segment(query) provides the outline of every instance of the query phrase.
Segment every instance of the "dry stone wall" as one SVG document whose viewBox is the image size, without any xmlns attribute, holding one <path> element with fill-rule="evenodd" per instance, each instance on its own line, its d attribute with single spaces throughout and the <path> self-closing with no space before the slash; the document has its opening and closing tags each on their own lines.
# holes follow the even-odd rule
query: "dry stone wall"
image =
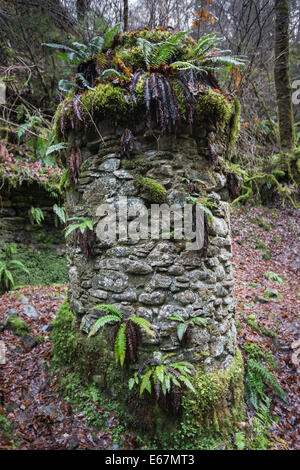
<svg viewBox="0 0 300 470">
<path fill-rule="evenodd" d="M 93 256 L 88 259 L 74 240 L 74 234 L 67 238 L 67 251 L 70 307 L 76 315 L 82 331 L 88 333 L 92 325 L 104 312 L 89 309 L 102 302 L 115 305 L 126 315 L 134 314 L 146 318 L 156 327 L 157 335 L 156 339 L 145 336 L 140 350 L 141 360 L 146 358 L 154 351 L 175 353 L 176 359 L 189 361 L 202 366 L 207 373 L 217 369 L 226 369 L 232 364 L 236 351 L 236 341 L 230 225 L 228 203 L 227 175 L 222 171 L 225 149 L 221 138 L 209 123 L 202 122 L 196 132 L 186 128 L 175 136 L 161 136 L 141 127 L 135 129 L 134 149 L 130 155 L 121 156 L 119 140 L 125 128 L 114 127 L 108 120 L 99 124 L 101 138 L 96 134 L 70 133 L 69 141 L 72 146 L 80 149 L 82 160 L 79 181 L 66 195 L 66 208 L 68 217 L 82 216 L 93 221 L 96 238 Z M 210 201 L 213 219 L 208 221 L 208 247 L 206 255 L 198 250 L 186 251 L 184 241 L 171 239 L 124 240 L 104 240 L 99 237 L 101 217 L 97 208 L 102 204 L 117 205 L 120 196 L 127 197 L 128 206 L 134 211 L 149 207 L 155 195 L 152 191 L 137 184 L 140 177 L 150 178 L 164 187 L 166 191 L 160 203 L 185 205 L 190 195 Z M 193 326 L 191 340 L 185 347 L 177 340 L 177 323 L 167 318 L 177 311 L 187 320 L 196 317 L 204 318 L 203 326 Z M 218 156 L 218 162 L 212 160 L 212 145 L 214 154 Z"/>
</svg>

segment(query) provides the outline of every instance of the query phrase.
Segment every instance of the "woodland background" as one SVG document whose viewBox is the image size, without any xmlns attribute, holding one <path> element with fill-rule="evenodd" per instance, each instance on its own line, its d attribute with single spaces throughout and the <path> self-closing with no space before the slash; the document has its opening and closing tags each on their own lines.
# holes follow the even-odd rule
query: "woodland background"
<svg viewBox="0 0 300 470">
<path fill-rule="evenodd" d="M 6 97 L 0 103 L 0 192 L 7 184 L 14 190 L 29 180 L 43 186 L 50 193 L 55 189 L 56 215 L 63 220 L 62 197 L 51 181 L 61 177 L 62 170 L 56 167 L 54 155 L 48 150 L 54 142 L 52 132 L 53 114 L 65 94 L 57 88 L 59 79 L 70 79 L 75 72 L 74 66 L 58 57 L 42 43 L 70 44 L 75 41 L 86 44 L 96 35 L 103 35 L 113 24 L 122 23 L 123 30 L 163 28 L 171 30 L 191 30 L 195 40 L 209 32 L 225 37 L 221 47 L 248 58 L 244 68 L 232 67 L 217 74 L 221 89 L 235 94 L 241 102 L 241 130 L 229 162 L 240 183 L 239 204 L 232 204 L 232 229 L 237 309 L 238 343 L 245 359 L 246 381 L 251 384 L 251 363 L 258 361 L 264 368 L 255 376 L 265 403 L 255 410 L 247 398 L 247 423 L 242 423 L 230 442 L 205 442 L 208 448 L 259 449 L 299 449 L 299 395 L 297 389 L 300 351 L 299 344 L 299 227 L 298 196 L 300 145 L 300 105 L 291 103 L 291 84 L 300 79 L 300 2 L 296 0 L 138 0 L 0 0 L 0 98 Z M 118 422 L 111 404 L 102 403 L 96 388 L 82 388 L 74 380 L 62 391 L 56 371 L 50 373 L 51 327 L 56 312 L 66 295 L 66 272 L 64 253 L 48 255 L 45 242 L 43 251 L 32 250 L 30 261 L 27 253 L 14 245 L 0 244 L 0 266 L 11 267 L 17 288 L 0 296 L 0 338 L 8 345 L 6 366 L 0 369 L 0 449 L 126 449 L 141 448 L 141 442 Z M 26 341 L 4 327 L 8 310 L 12 310 L 28 323 L 31 335 Z M 28 224 L 38 229 L 43 223 L 36 199 Z M 17 258 L 29 271 L 29 275 L 11 264 Z M 29 306 L 38 316 L 28 319 L 22 312 Z M 285 401 L 276 392 L 283 390 L 286 395 Z"/>
</svg>

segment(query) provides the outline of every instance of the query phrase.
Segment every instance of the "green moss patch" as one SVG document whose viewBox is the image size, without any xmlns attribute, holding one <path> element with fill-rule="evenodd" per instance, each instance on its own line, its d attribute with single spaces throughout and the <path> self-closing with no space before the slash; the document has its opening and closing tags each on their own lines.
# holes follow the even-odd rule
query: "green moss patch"
<svg viewBox="0 0 300 470">
<path fill-rule="evenodd" d="M 153 179 L 149 178 L 147 178 L 137 177 L 135 181 L 141 192 L 145 192 L 149 200 L 154 203 L 162 203 L 165 199 L 166 194 L 166 190 L 163 185 L 162 185 Z"/>
<path fill-rule="evenodd" d="M 62 284 L 67 281 L 66 262 L 65 256 L 59 256 L 46 250 L 32 250 L 28 248 L 19 248 L 14 258 L 15 259 L 22 262 L 29 271 L 29 274 L 17 269 L 13 273 L 15 285 L 43 285 Z M 4 252 L 0 249 L 0 260 L 4 260 Z"/>
<path fill-rule="evenodd" d="M 235 113 L 235 109 L 234 105 L 226 99 L 223 95 L 212 90 L 208 90 L 201 94 L 196 95 L 196 116 L 199 121 L 203 121 L 208 120 L 212 121 L 215 125 L 222 128 L 231 121 L 230 120 Z"/>
<path fill-rule="evenodd" d="M 148 395 L 144 398 L 139 396 L 136 390 L 129 391 L 128 384 L 128 378 L 132 376 L 133 371 L 129 368 L 122 369 L 116 365 L 108 336 L 104 333 L 94 338 L 89 338 L 79 331 L 79 326 L 66 300 L 60 308 L 56 316 L 52 338 L 53 343 L 52 356 L 55 367 L 63 367 L 68 368 L 69 373 L 60 384 L 66 393 L 85 387 L 85 393 L 89 394 L 92 389 L 98 405 L 107 406 L 116 414 L 118 420 L 128 428 L 139 432 L 141 441 L 145 448 L 192 449 L 216 448 L 225 439 L 229 439 L 234 430 L 235 425 L 243 419 L 245 407 L 243 398 L 244 394 L 243 379 L 244 375 L 243 360 L 239 350 L 231 366 L 227 370 L 206 374 L 198 368 L 196 374 L 192 379 L 197 394 L 185 392 L 182 399 L 183 409 L 181 416 L 170 416 L 163 412 L 157 405 L 152 396 Z M 74 380 L 74 386 L 70 381 L 71 376 Z M 92 416 L 94 410 L 90 410 Z"/>
<path fill-rule="evenodd" d="M 23 336 L 24 334 L 29 332 L 30 330 L 29 326 L 27 325 L 25 321 L 21 320 L 17 315 L 10 315 L 7 320 L 6 323 L 6 328 L 12 331 L 17 335 L 19 336 Z"/>
</svg>

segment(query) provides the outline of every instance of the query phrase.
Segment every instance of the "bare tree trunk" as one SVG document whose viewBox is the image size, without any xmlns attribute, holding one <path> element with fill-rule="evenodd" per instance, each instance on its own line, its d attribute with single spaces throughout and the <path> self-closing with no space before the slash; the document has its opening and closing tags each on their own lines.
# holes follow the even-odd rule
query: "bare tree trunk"
<svg viewBox="0 0 300 470">
<path fill-rule="evenodd" d="M 289 66 L 289 11 L 288 0 L 275 0 L 275 13 L 276 17 L 275 22 L 275 63 L 274 74 L 277 100 L 279 124 L 280 142 L 281 149 L 289 152 L 294 149 L 294 128 L 292 103 L 291 94 L 291 84 Z"/>
<path fill-rule="evenodd" d="M 128 31 L 128 0 L 123 0 L 123 15 L 124 31 Z"/>
<path fill-rule="evenodd" d="M 91 0 L 76 0 L 76 9 L 77 15 L 79 20 L 82 21 L 84 20 L 88 10 L 90 6 Z"/>
</svg>

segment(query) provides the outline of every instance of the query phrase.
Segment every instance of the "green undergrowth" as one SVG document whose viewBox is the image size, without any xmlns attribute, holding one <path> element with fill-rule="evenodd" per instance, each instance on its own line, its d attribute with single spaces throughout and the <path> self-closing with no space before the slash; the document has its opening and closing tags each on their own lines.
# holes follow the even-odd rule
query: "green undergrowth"
<svg viewBox="0 0 300 470">
<path fill-rule="evenodd" d="M 14 280 L 16 286 L 33 285 L 43 285 L 62 284 L 67 281 L 66 262 L 65 256 L 59 256 L 55 253 L 51 253 L 48 249 L 42 250 L 23 248 L 19 247 L 14 258 L 24 264 L 29 271 L 29 274 L 17 269 L 14 272 Z M 0 247 L 0 261 L 5 259 L 4 250 Z"/>
<path fill-rule="evenodd" d="M 83 410 L 89 420 L 98 427 L 105 426 L 106 412 L 100 411 L 99 408 L 114 412 L 118 422 L 123 424 L 117 431 L 116 439 L 125 428 L 137 433 L 140 446 L 146 449 L 164 448 L 169 449 L 216 448 L 223 442 L 229 440 L 237 423 L 244 417 L 243 360 L 239 350 L 232 364 L 227 370 L 208 374 L 198 369 L 195 377 L 191 378 L 196 394 L 184 391 L 182 399 L 182 413 L 175 415 L 168 415 L 159 408 L 152 396 L 139 397 L 137 390 L 128 390 L 128 380 L 134 372 L 129 368 L 122 369 L 115 363 L 109 337 L 104 334 L 89 338 L 80 332 L 75 316 L 71 311 L 68 302 L 64 301 L 54 321 L 52 356 L 53 368 L 60 371 L 61 376 L 60 385 L 65 394 Z"/>
<path fill-rule="evenodd" d="M 247 319 L 247 324 L 256 331 L 262 335 L 267 336 L 272 338 L 276 338 L 278 336 L 277 333 L 259 324 L 256 319 L 255 315 L 249 315 Z"/>
</svg>

